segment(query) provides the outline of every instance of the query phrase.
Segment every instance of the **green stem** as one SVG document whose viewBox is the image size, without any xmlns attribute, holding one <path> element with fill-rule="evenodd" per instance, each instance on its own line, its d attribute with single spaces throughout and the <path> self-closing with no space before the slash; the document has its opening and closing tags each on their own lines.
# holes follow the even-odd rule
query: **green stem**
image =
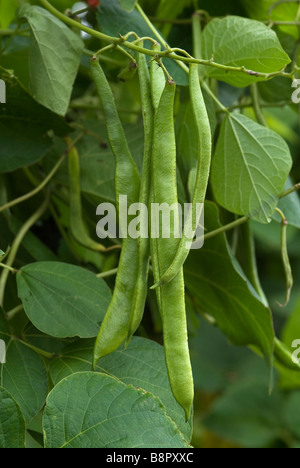
<svg viewBox="0 0 300 468">
<path fill-rule="evenodd" d="M 116 275 L 118 272 L 118 268 L 116 268 L 99 274 L 96 276 L 99 278 L 106 278 Z"/>
<path fill-rule="evenodd" d="M 243 224 L 249 220 L 249 217 L 245 216 L 243 217 L 238 219 L 230 223 L 219 228 L 204 235 L 204 239 L 205 241 L 216 236 L 220 234 L 222 234 L 239 226 Z"/>
<path fill-rule="evenodd" d="M 287 190 L 280 195 L 280 199 L 281 199 L 295 192 L 296 191 L 300 190 L 300 183 L 295 184 L 293 187 L 292 187 Z"/>
<path fill-rule="evenodd" d="M 155 56 L 160 58 L 167 57 L 177 61 L 180 65 L 182 69 L 188 72 L 188 69 L 185 64 L 195 63 L 213 67 L 224 71 L 225 72 L 235 72 L 247 74 L 251 76 L 260 77 L 268 80 L 277 76 L 281 76 L 292 79 L 293 79 L 294 73 L 285 73 L 284 71 L 280 71 L 272 73 L 265 73 L 249 70 L 243 66 L 239 67 L 227 66 L 217 63 L 212 60 L 204 60 L 191 57 L 181 56 L 171 52 L 169 48 L 159 53 L 156 51 L 142 47 L 118 37 L 113 37 L 100 32 L 86 26 L 68 17 L 55 8 L 46 0 L 40 0 L 40 3 L 50 12 L 59 19 L 72 27 L 79 29 L 102 41 L 122 46 L 127 48 L 153 57 Z M 159 41 L 167 47 L 164 39 L 152 24 L 139 5 L 137 5 L 137 9 L 145 20 Z"/>
<path fill-rule="evenodd" d="M 50 353 L 32 345 L 22 339 L 16 338 L 17 341 L 21 343 L 27 347 L 31 349 L 41 356 L 46 358 L 48 359 L 52 359 L 55 357 L 55 353 Z"/>
<path fill-rule="evenodd" d="M 59 160 L 51 171 L 41 184 L 36 187 L 35 189 L 28 193 L 16 199 L 9 202 L 2 206 L 0 206 L 0 213 L 6 210 L 31 198 L 38 194 L 41 190 L 42 191 L 51 180 L 60 167 L 63 162 L 65 158 L 66 154 L 64 153 L 62 157 Z"/>
<path fill-rule="evenodd" d="M 192 18 L 193 39 L 193 53 L 196 58 L 201 58 L 202 54 L 202 32 L 201 21 L 201 17 L 199 13 L 195 13 Z"/>
<path fill-rule="evenodd" d="M 5 264 L 0 262 L 0 267 L 6 269 L 11 272 L 15 274 L 15 272 L 16 274 L 18 270 L 15 269 Z"/>
<path fill-rule="evenodd" d="M 38 209 L 26 222 L 22 227 L 18 233 L 11 247 L 11 249 L 7 259 L 6 266 L 2 273 L 0 277 L 0 306 L 3 307 L 4 303 L 5 290 L 8 277 L 10 271 L 7 267 L 12 267 L 19 249 L 24 238 L 33 225 L 37 222 L 44 213 L 48 207 L 50 197 L 48 193 L 43 203 Z"/>
<path fill-rule="evenodd" d="M 23 310 L 23 306 L 22 304 L 18 306 L 11 310 L 5 314 L 8 321 L 12 320 L 17 314 Z"/>
<path fill-rule="evenodd" d="M 268 127 L 267 122 L 261 108 L 259 97 L 259 95 L 258 88 L 256 83 L 253 83 L 250 88 L 251 90 L 251 94 L 253 102 L 253 107 L 257 121 L 260 124 L 265 127 Z"/>
</svg>

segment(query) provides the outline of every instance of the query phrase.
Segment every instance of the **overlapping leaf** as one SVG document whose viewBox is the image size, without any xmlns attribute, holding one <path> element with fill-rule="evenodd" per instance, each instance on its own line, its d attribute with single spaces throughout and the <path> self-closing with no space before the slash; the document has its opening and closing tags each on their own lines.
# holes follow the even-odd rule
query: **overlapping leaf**
<svg viewBox="0 0 300 468">
<path fill-rule="evenodd" d="M 223 121 L 212 166 L 212 182 L 215 195 L 219 204 L 235 214 L 248 215 L 255 220 L 264 223 L 268 223 L 274 213 L 279 197 L 283 189 L 292 165 L 292 161 L 289 148 L 283 139 L 275 132 L 258 124 L 242 114 L 230 114 Z"/>
<path fill-rule="evenodd" d="M 46 448 L 152 448 L 183 448 L 188 447 L 177 427 L 171 419 L 167 417 L 165 410 L 160 400 L 150 393 L 126 385 L 110 376 L 102 374 L 89 372 L 81 372 L 70 376 L 60 382 L 48 396 L 43 422 Z"/>
</svg>

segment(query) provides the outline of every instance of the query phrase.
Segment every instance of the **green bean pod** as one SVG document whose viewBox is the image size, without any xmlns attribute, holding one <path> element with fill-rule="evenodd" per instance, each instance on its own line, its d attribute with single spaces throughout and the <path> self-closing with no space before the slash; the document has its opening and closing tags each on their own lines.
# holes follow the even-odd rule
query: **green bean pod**
<svg viewBox="0 0 300 468">
<path fill-rule="evenodd" d="M 181 268 L 176 277 L 170 282 L 159 289 L 159 307 L 163 324 L 164 346 L 167 366 L 170 383 L 175 398 L 185 411 L 187 420 L 189 419 L 193 402 L 194 391 L 188 344 L 183 269 Z M 152 194 L 154 202 L 159 204 L 166 203 L 170 206 L 178 203 L 176 178 L 176 148 L 173 111 L 176 86 L 174 82 L 167 81 L 155 116 L 152 161 Z M 158 238 L 151 236 L 151 253 L 154 264 L 154 277 L 157 281 L 170 264 L 178 247 L 178 239 L 174 236 L 179 215 L 175 209 L 174 214 L 174 221 L 172 225 L 170 238 L 162 238 L 161 233 L 162 223 L 158 222 L 159 234 Z"/>
<path fill-rule="evenodd" d="M 159 280 L 152 288 L 156 288 L 170 282 L 177 274 L 184 263 L 190 251 L 195 233 L 201 216 L 201 211 L 197 211 L 197 204 L 204 204 L 206 195 L 210 172 L 212 148 L 212 140 L 210 124 L 199 80 L 198 68 L 198 64 L 190 64 L 189 82 L 191 102 L 193 112 L 197 127 L 197 133 L 194 137 L 198 140 L 199 154 L 196 178 L 195 186 L 192 201 L 192 208 L 189 212 L 184 226 L 191 226 L 188 237 L 184 228 L 182 235 L 176 254 L 167 268 L 163 273 Z"/>
<path fill-rule="evenodd" d="M 151 159 L 153 139 L 154 113 L 151 98 L 151 94 L 150 79 L 147 61 L 144 54 L 138 54 L 138 71 L 140 84 L 144 129 L 144 151 L 143 166 L 139 202 L 147 207 L 149 206 L 151 182 Z M 149 237 L 143 238 L 142 236 L 137 239 L 138 257 L 138 274 L 136 282 L 136 289 L 132 311 L 130 328 L 130 332 L 127 342 L 132 336 L 139 326 L 143 316 L 147 294 L 149 266 L 150 246 L 150 242 Z M 141 226 L 148 226 L 148 213 L 144 215 L 141 211 Z"/>
<path fill-rule="evenodd" d="M 80 162 L 78 153 L 76 148 L 74 145 L 69 152 L 68 157 L 69 184 L 70 190 L 70 224 L 71 232 L 75 240 L 81 245 L 93 251 L 104 252 L 106 248 L 92 239 L 89 235 L 83 220 L 82 211 L 80 180 Z M 67 145 L 71 146 L 71 142 L 70 138 L 66 138 Z"/>
<path fill-rule="evenodd" d="M 136 285 L 136 279 L 138 274 L 137 241 L 128 237 L 123 239 L 123 243 L 115 286 L 111 302 L 101 325 L 99 333 L 96 341 L 94 353 L 94 367 L 100 358 L 115 351 L 127 338 L 130 332 L 131 314 L 134 301 Z M 114 155 L 116 164 L 115 177 L 115 183 L 117 206 L 119 210 L 119 195 L 127 195 L 129 204 L 135 203 L 139 200 L 140 182 L 140 176 L 136 165 L 131 155 L 125 135 L 115 104 L 114 98 L 109 84 L 102 69 L 97 59 L 91 59 L 91 74 L 96 86 L 101 101 L 106 123 L 109 142 Z"/>
</svg>

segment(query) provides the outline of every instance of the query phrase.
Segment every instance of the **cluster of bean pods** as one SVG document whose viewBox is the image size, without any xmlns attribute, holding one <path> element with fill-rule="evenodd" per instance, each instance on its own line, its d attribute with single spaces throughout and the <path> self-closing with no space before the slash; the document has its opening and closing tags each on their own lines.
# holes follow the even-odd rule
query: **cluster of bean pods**
<svg viewBox="0 0 300 468">
<path fill-rule="evenodd" d="M 157 300 L 163 324 L 164 347 L 167 367 L 171 388 L 175 398 L 185 411 L 186 419 L 190 418 L 194 395 L 193 379 L 189 353 L 185 300 L 185 291 L 183 265 L 188 255 L 191 242 L 183 233 L 181 240 L 174 234 L 180 223 L 179 214 L 175 210 L 169 238 L 161 236 L 162 228 L 158 219 L 156 228 L 158 235 L 150 238 L 139 237 L 138 239 L 124 238 L 116 282 L 111 302 L 101 326 L 96 342 L 94 356 L 94 366 L 104 356 L 116 350 L 124 341 L 128 344 L 132 336 L 139 326 L 143 317 L 148 288 L 148 278 L 150 255 L 152 264 Z M 101 101 L 106 123 L 109 142 L 116 160 L 115 183 L 117 201 L 120 195 L 127 195 L 129 203 L 141 202 L 150 208 L 150 203 L 174 205 L 178 203 L 176 173 L 176 142 L 174 126 L 174 102 L 176 90 L 176 84 L 154 60 L 150 64 L 150 73 L 145 55 L 138 54 L 137 62 L 141 95 L 145 138 L 143 168 L 141 177 L 130 153 L 122 125 L 119 118 L 110 86 L 96 56 L 91 61 L 91 74 L 94 81 Z M 211 157 L 211 134 L 209 121 L 199 81 L 198 65 L 190 64 L 190 93 L 193 112 L 197 125 L 197 138 L 199 158 L 195 187 L 191 204 L 204 203 L 209 174 Z M 195 232 L 199 220 L 197 218 L 192 226 Z M 152 46 L 159 51 L 160 45 Z M 149 221 L 141 219 L 141 224 Z"/>
</svg>

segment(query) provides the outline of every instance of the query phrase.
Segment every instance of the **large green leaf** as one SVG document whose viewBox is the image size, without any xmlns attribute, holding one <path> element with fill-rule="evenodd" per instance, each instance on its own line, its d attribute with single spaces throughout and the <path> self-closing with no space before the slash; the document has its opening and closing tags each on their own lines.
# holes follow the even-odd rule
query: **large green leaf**
<svg viewBox="0 0 300 468">
<path fill-rule="evenodd" d="M 255 220 L 264 223 L 269 223 L 275 210 L 279 197 L 283 189 L 292 165 L 290 151 L 285 141 L 275 132 L 258 124 L 244 115 L 234 113 L 227 116 L 223 121 L 212 166 L 212 182 L 215 196 L 219 204 L 235 214 L 248 215 Z"/>
<path fill-rule="evenodd" d="M 147 392 L 126 385 L 110 376 L 102 374 L 89 372 L 82 372 L 70 376 L 60 382 L 48 396 L 43 422 L 46 448 L 149 448 L 153 447 L 158 448 L 184 448 L 188 446 L 174 422 L 168 417 L 162 404 L 158 398 Z"/>
<path fill-rule="evenodd" d="M 79 65 L 83 49 L 83 43 L 79 36 L 77 35 L 58 19 L 47 11 L 37 6 L 32 6 L 25 3 L 19 11 L 20 18 L 25 18 L 28 22 L 32 31 L 30 50 L 29 54 L 30 74 L 30 84 L 31 90 L 35 99 L 49 109 L 58 114 L 63 116 L 67 111 L 72 91 L 73 84 L 75 80 Z"/>
<path fill-rule="evenodd" d="M 282 427 L 280 410 L 282 406 L 282 396 L 275 390 L 270 397 L 268 390 L 268 386 L 257 382 L 251 382 L 241 382 L 229 388 L 225 394 L 214 404 L 209 414 L 204 423 L 207 428 L 227 440 L 248 448 L 265 448 L 281 436 Z"/>
<path fill-rule="evenodd" d="M 43 360 L 38 354 L 13 337 L 10 332 L 0 309 L 0 339 L 4 340 L 6 344 L 6 363 L 0 366 L 0 385 L 10 392 L 14 400 L 18 403 L 27 422 L 31 420 L 39 411 L 42 407 L 45 401 L 48 390 L 48 382 L 46 370 Z"/>
<path fill-rule="evenodd" d="M 120 5 L 118 0 L 102 0 L 100 6 L 97 11 L 97 18 L 101 31 L 109 35 L 117 37 L 120 34 L 124 35 L 131 31 L 133 31 L 141 37 L 151 37 L 157 40 L 157 38 L 140 13 L 136 9 L 129 13 L 123 10 Z M 178 85 L 182 85 L 184 86 L 188 85 L 188 78 L 186 73 L 173 59 L 165 59 L 164 62 L 169 72 Z M 152 47 L 148 40 L 145 44 L 145 47 Z"/>
<path fill-rule="evenodd" d="M 191 423 L 186 423 L 184 411 L 174 398 L 169 382 L 165 360 L 163 347 L 156 343 L 147 339 L 136 337 L 134 336 L 127 349 L 120 348 L 112 354 L 101 359 L 98 363 L 96 369 L 99 372 L 104 372 L 115 377 L 127 385 L 132 385 L 137 388 L 142 388 L 160 398 L 166 409 L 166 412 L 177 425 L 187 440 L 191 440 L 192 430 Z M 66 347 L 59 357 L 52 361 L 50 367 L 51 379 L 55 385 L 64 378 L 73 373 L 92 370 L 94 346 L 94 340 L 81 340 Z"/>
<path fill-rule="evenodd" d="M 203 52 L 203 58 L 209 60 L 213 57 L 214 61 L 226 66 L 243 67 L 256 72 L 271 73 L 279 71 L 290 63 L 290 59 L 281 46 L 275 32 L 263 24 L 257 21 L 235 16 L 231 16 L 221 19 L 214 19 L 204 28 L 202 48 Z M 206 71 L 207 75 L 228 83 L 234 86 L 244 87 L 252 83 L 263 79 L 250 74 L 238 72 L 229 72 L 213 67 L 206 67 Z"/>
<path fill-rule="evenodd" d="M 0 386 L 0 412 L 1 416 L 0 421 L 0 449 L 7 448 L 25 448 L 25 422 L 24 417 L 17 402 L 15 401 L 7 390 Z"/>
<path fill-rule="evenodd" d="M 97 336 L 100 324 L 104 316 L 110 301 L 110 291 L 105 282 L 92 273 L 82 268 L 68 264 L 56 262 L 38 262 L 26 266 L 19 271 L 17 277 L 18 294 L 23 303 L 26 314 L 34 325 L 41 331 L 51 336 L 63 338 L 77 336 L 85 338 Z"/>
<path fill-rule="evenodd" d="M 195 300 L 200 310 L 204 311 L 215 318 L 218 326 L 228 337 L 234 343 L 238 345 L 256 345 L 262 350 L 268 361 L 272 361 L 274 334 L 270 310 L 266 307 L 251 286 L 232 255 L 224 234 L 221 234 L 211 239 L 206 241 L 202 249 L 192 251 L 185 265 L 185 277 L 187 290 Z M 220 228 L 217 206 L 209 202 L 205 204 L 205 225 L 208 232 Z"/>
</svg>

